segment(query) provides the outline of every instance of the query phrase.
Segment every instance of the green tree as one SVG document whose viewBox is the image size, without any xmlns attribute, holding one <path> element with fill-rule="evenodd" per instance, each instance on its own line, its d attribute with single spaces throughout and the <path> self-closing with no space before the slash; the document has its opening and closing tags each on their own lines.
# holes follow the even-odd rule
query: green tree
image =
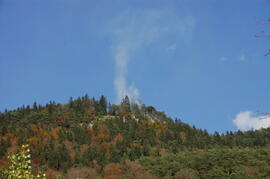
<svg viewBox="0 0 270 179">
<path fill-rule="evenodd" d="M 99 103 L 99 111 L 101 115 L 106 115 L 107 113 L 107 102 L 106 97 L 102 95 L 100 98 Z"/>
<path fill-rule="evenodd" d="M 108 111 L 109 115 L 117 116 L 119 113 L 119 106 L 114 104 L 110 104 L 112 105 L 109 105 L 109 113 Z"/>
</svg>

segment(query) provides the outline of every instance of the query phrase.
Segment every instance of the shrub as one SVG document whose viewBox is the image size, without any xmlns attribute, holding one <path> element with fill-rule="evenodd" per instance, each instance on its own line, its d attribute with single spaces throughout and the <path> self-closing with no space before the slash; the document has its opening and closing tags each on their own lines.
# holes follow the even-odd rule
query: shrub
<svg viewBox="0 0 270 179">
<path fill-rule="evenodd" d="M 32 169 L 31 163 L 31 159 L 30 150 L 28 145 L 22 145 L 21 150 L 18 152 L 14 154 L 8 156 L 9 164 L 9 165 L 8 169 L 3 169 L 0 171 L 0 175 L 5 179 L 12 179 L 16 178 L 29 179 L 44 179 L 46 178 L 45 174 L 41 174 L 40 172 L 37 172 L 37 174 L 33 174 Z"/>
</svg>

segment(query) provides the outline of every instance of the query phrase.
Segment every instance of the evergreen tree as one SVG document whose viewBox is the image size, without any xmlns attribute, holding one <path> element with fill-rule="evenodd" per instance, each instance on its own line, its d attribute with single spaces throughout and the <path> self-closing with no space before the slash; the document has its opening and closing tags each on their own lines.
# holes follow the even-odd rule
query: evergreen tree
<svg viewBox="0 0 270 179">
<path fill-rule="evenodd" d="M 37 111 L 38 110 L 38 106 L 36 102 L 35 103 L 34 101 L 33 106 L 34 111 Z"/>
<path fill-rule="evenodd" d="M 107 113 L 107 102 L 106 97 L 102 95 L 100 98 L 99 103 L 99 111 L 101 115 L 106 115 Z"/>
<path fill-rule="evenodd" d="M 130 105 L 130 101 L 128 96 L 125 96 L 125 97 L 122 101 L 119 108 L 120 116 L 121 118 L 126 117 L 128 116 L 131 111 Z"/>
<path fill-rule="evenodd" d="M 115 116 L 119 115 L 119 106 L 114 104 L 110 104 L 112 105 L 109 105 L 109 113 L 108 111 L 109 115 L 111 115 Z"/>
</svg>

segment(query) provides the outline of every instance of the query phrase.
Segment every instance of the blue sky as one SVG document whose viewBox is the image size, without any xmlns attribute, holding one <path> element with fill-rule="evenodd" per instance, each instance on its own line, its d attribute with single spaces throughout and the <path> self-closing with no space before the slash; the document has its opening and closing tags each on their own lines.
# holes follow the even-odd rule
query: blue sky
<svg viewBox="0 0 270 179">
<path fill-rule="evenodd" d="M 199 128 L 222 132 L 239 129 L 243 130 L 270 126 L 266 120 L 263 124 L 258 124 L 258 115 L 255 111 L 263 111 L 270 112 L 270 56 L 264 56 L 270 45 L 270 39 L 255 38 L 255 34 L 260 34 L 262 30 L 270 32 L 270 25 L 263 25 L 256 22 L 253 17 L 255 16 L 262 21 L 270 17 L 270 3 L 262 0 L 221 0 L 217 1 L 211 0 L 182 1 L 174 0 L 116 0 L 112 1 L 98 0 L 24 0 L 0 0 L 0 110 L 16 108 L 24 104 L 32 104 L 35 100 L 42 105 L 51 100 L 63 103 L 67 102 L 70 96 L 77 97 L 87 93 L 91 96 L 98 97 L 103 94 L 113 103 L 117 103 L 123 94 L 128 94 L 135 100 L 139 99 L 145 104 L 154 106 L 158 109 L 164 111 L 172 118 L 178 117 L 183 121 Z"/>
</svg>

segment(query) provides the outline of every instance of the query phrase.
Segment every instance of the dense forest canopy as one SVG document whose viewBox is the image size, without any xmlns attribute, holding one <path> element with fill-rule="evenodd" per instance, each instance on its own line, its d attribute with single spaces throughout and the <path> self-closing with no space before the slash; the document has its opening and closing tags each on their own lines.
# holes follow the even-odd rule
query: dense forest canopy
<svg viewBox="0 0 270 179">
<path fill-rule="evenodd" d="M 41 170 L 46 173 L 48 178 L 52 178 L 58 175 L 67 178 L 86 177 L 123 178 L 216 178 L 266 178 L 270 176 L 270 129 L 252 130 L 244 132 L 240 131 L 233 132 L 229 131 L 223 134 L 217 132 L 210 134 L 206 131 L 187 124 L 178 119 L 172 119 L 166 116 L 164 112 L 157 111 L 153 106 L 138 105 L 131 102 L 126 96 L 119 105 L 109 103 L 104 95 L 97 100 L 86 95 L 75 99 L 70 98 L 68 104 L 60 104 L 52 101 L 43 106 L 35 103 L 31 106 L 23 106 L 17 109 L 0 113 L 0 164 L 3 169 L 8 167 L 7 156 L 19 150 L 21 145 L 28 144 L 31 152 L 33 164 L 33 170 Z"/>
</svg>

